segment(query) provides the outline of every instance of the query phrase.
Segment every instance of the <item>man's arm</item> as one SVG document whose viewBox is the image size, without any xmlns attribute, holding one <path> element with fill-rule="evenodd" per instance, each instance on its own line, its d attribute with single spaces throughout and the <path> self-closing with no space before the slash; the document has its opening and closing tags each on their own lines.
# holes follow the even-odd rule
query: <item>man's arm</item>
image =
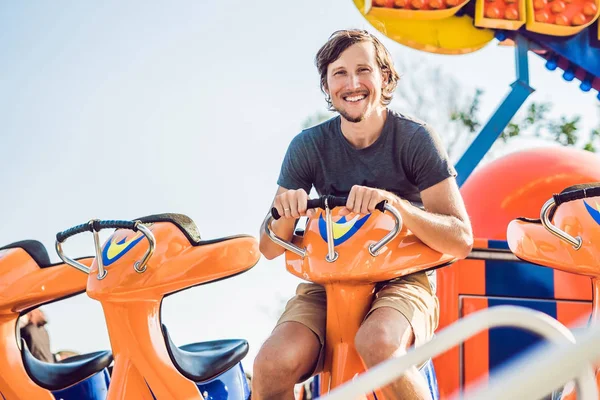
<svg viewBox="0 0 600 400">
<path fill-rule="evenodd" d="M 466 257 L 471 252 L 473 244 L 473 236 L 471 224 L 456 182 L 454 178 L 447 179 L 421 192 L 421 197 L 425 210 L 414 206 L 407 201 L 396 198 L 396 205 L 403 218 L 404 224 L 422 241 L 430 247 L 442 253 L 449 254 L 461 259 Z"/>
<path fill-rule="evenodd" d="M 449 178 L 421 192 L 421 197 L 425 210 L 419 208 L 387 191 L 357 186 L 352 188 L 346 207 L 351 211 L 364 214 L 372 212 L 380 201 L 386 200 L 399 211 L 407 228 L 428 246 L 439 252 L 452 255 L 458 258 L 464 258 L 470 253 L 473 243 L 472 228 L 461 196 L 454 178 Z"/>
</svg>

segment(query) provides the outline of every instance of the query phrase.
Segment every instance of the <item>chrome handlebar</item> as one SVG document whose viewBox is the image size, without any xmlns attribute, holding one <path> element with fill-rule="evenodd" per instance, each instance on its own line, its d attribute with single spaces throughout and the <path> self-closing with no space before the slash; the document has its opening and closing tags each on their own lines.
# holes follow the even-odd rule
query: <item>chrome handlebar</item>
<svg viewBox="0 0 600 400">
<path fill-rule="evenodd" d="M 108 273 L 103 264 L 101 250 L 101 245 L 99 235 L 99 230 L 113 228 L 138 230 L 143 233 L 149 243 L 149 247 L 141 260 L 134 263 L 134 270 L 139 273 L 143 273 L 146 269 L 146 265 L 153 253 L 156 245 L 156 241 L 151 231 L 139 221 L 110 221 L 90 220 L 87 224 L 83 224 L 65 231 L 58 234 L 55 244 L 56 251 L 61 260 L 74 268 L 87 274 L 90 274 L 90 268 L 83 264 L 66 256 L 63 250 L 62 245 L 68 238 L 82 232 L 89 231 L 93 233 L 98 271 L 97 279 L 102 280 Z"/>
<path fill-rule="evenodd" d="M 369 245 L 369 253 L 373 256 L 378 256 L 382 248 L 394 239 L 398 235 L 402 228 L 403 224 L 402 218 L 399 212 L 392 206 L 386 203 L 383 208 L 391 213 L 395 220 L 395 225 L 393 229 L 380 240 L 376 243 Z M 306 248 L 302 248 L 277 236 L 273 231 L 271 226 L 274 220 L 273 216 L 269 215 L 264 225 L 265 232 L 272 241 L 285 249 L 294 253 L 304 259 L 306 255 Z M 326 259 L 329 262 L 337 261 L 338 255 L 335 251 L 333 232 L 333 223 L 331 213 L 331 209 L 327 203 L 327 199 L 325 199 L 325 218 L 327 234 L 328 252 Z"/>
<path fill-rule="evenodd" d="M 572 246 L 576 251 L 580 248 L 582 244 L 582 238 L 578 236 L 575 238 L 570 235 L 557 227 L 550 222 L 549 214 L 556 208 L 556 204 L 553 198 L 551 198 L 544 204 L 541 210 L 540 217 L 541 222 L 544 227 L 551 233 L 560 239 L 566 242 Z"/>
</svg>

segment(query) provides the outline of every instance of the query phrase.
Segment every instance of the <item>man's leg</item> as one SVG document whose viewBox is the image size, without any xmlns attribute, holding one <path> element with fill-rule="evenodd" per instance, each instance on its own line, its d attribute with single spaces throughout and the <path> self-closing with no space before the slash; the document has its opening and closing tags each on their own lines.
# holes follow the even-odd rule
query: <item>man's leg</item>
<svg viewBox="0 0 600 400">
<path fill-rule="evenodd" d="M 408 320 L 396 310 L 388 307 L 382 307 L 373 311 L 361 327 L 356 337 L 355 343 L 358 351 L 368 368 L 372 367 L 392 357 L 402 356 L 414 343 L 414 334 Z M 382 389 L 387 399 L 391 400 L 400 399 L 407 400 L 432 398 L 426 381 L 416 367 L 412 367 L 401 377 L 386 387 Z"/>
<path fill-rule="evenodd" d="M 30 323 L 20 331 L 21 335 L 25 341 L 32 355 L 39 360 L 50 363 L 55 363 L 54 356 L 51 352 L 49 334 L 45 327 Z"/>
<path fill-rule="evenodd" d="M 324 288 L 318 285 L 303 283 L 297 287 L 296 294 L 288 303 L 273 332 L 261 348 L 255 360 L 253 369 L 252 400 L 294 400 L 293 391 L 294 385 L 302 380 L 306 379 L 320 367 L 320 358 L 325 335 L 326 313 L 326 297 Z"/>
<path fill-rule="evenodd" d="M 418 347 L 432 338 L 434 332 L 438 325 L 439 315 L 439 303 L 430 280 L 425 273 L 415 273 L 395 282 L 386 283 L 377 291 L 370 312 L 359 330 L 355 339 L 357 350 L 369 368 L 392 357 L 401 357 L 412 346 Z M 426 380 L 414 366 L 403 376 L 384 389 L 385 399 L 432 399 Z"/>
<path fill-rule="evenodd" d="M 320 342 L 316 335 L 307 327 L 297 322 L 284 322 L 275 329 L 270 337 L 262 346 L 254 362 L 253 373 L 252 400 L 268 400 L 273 399 L 294 400 L 293 390 L 296 383 L 315 369 L 321 348 Z"/>
</svg>

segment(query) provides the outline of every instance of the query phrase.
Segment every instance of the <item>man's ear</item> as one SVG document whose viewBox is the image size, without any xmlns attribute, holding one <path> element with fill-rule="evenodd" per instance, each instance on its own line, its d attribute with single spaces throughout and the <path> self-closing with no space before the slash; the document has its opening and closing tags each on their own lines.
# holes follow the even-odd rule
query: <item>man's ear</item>
<svg viewBox="0 0 600 400">
<path fill-rule="evenodd" d="M 389 85 L 390 75 L 389 71 L 382 70 L 382 89 L 384 89 Z"/>
</svg>

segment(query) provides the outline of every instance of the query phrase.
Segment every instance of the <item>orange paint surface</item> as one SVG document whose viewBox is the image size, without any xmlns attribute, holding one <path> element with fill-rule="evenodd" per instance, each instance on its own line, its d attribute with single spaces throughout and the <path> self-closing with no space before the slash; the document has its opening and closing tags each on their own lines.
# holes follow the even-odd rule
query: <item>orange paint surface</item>
<svg viewBox="0 0 600 400">
<path fill-rule="evenodd" d="M 485 17 L 492 19 L 496 19 L 517 20 L 521 18 L 519 10 L 518 3 L 512 0 L 485 0 L 484 7 L 484 13 Z M 542 0 L 536 0 L 539 1 L 544 1 Z"/>
<path fill-rule="evenodd" d="M 574 26 L 586 24 L 590 22 L 596 17 L 597 7 L 596 3 L 592 0 L 571 0 L 567 1 L 561 0 L 556 0 L 549 2 L 545 0 L 533 0 L 533 7 L 536 12 L 536 21 L 539 22 L 564 26 Z"/>
<path fill-rule="evenodd" d="M 355 337 L 372 303 L 375 284 L 446 264 L 454 260 L 452 256 L 441 254 L 427 246 L 404 227 L 393 240 L 386 245 L 378 255 L 374 256 L 369 252 L 369 246 L 379 241 L 395 227 L 395 220 L 390 214 L 374 211 L 358 229 L 349 228 L 350 235 L 346 240 L 334 247 L 339 257 L 333 262 L 326 261 L 328 249 L 326 238 L 321 235 L 319 224 L 320 213 L 308 221 L 301 244 L 306 250 L 306 256 L 302 258 L 294 253 L 286 252 L 286 263 L 288 272 L 304 280 L 324 285 L 327 295 L 327 317 L 325 359 L 321 384 L 329 390 L 353 379 L 355 375 L 365 371 L 365 366 L 354 345 Z M 336 208 L 332 212 L 333 221 L 340 221 Z M 384 394 L 376 392 L 378 400 L 385 399 Z M 347 220 L 339 224 L 348 224 Z"/>
<path fill-rule="evenodd" d="M 489 379 L 489 340 L 488 329 L 473 336 L 466 341 L 463 346 L 464 376 L 463 388 L 468 390 L 470 385 L 484 383 Z M 488 308 L 488 301 L 484 298 L 465 296 L 461 296 L 462 312 L 462 317 L 482 310 Z"/>
<path fill-rule="evenodd" d="M 196 384 L 181 374 L 171 361 L 161 329 L 160 304 L 165 295 L 187 288 L 234 275 L 249 269 L 257 263 L 260 257 L 257 240 L 249 236 L 243 236 L 197 245 L 193 245 L 176 225 L 169 222 L 146 224 L 156 239 L 155 251 L 148 262 L 145 271 L 141 273 L 134 270 L 135 263 L 141 259 L 148 248 L 148 243 L 145 238 L 130 249 L 120 254 L 106 269 L 108 274 L 102 280 L 97 279 L 98 267 L 96 260 L 92 264 L 87 287 L 88 296 L 99 301 L 103 307 L 115 363 L 107 400 L 115 400 L 125 398 L 152 399 L 148 386 L 158 399 L 201 399 Z M 118 243 L 131 242 L 138 233 L 127 230 L 117 230 L 103 247 L 114 246 L 119 249 Z"/>
<path fill-rule="evenodd" d="M 423 11 L 432 10 L 449 9 L 468 2 L 470 0 L 413 0 L 409 1 L 399 0 L 373 0 L 373 7 L 377 7 L 377 8 L 417 10 Z"/>
<path fill-rule="evenodd" d="M 44 268 L 40 268 L 27 252 L 20 248 L 0 251 L 0 349 L 0 391 L 7 399 L 29 399 L 54 400 L 51 392 L 39 386 L 32 381 L 26 371 L 21 358 L 21 352 L 16 339 L 16 326 L 20 313 L 34 307 L 85 291 L 87 279 L 87 275 L 64 264 L 58 264 Z M 88 267 L 91 263 L 91 258 L 78 260 Z"/>
</svg>

